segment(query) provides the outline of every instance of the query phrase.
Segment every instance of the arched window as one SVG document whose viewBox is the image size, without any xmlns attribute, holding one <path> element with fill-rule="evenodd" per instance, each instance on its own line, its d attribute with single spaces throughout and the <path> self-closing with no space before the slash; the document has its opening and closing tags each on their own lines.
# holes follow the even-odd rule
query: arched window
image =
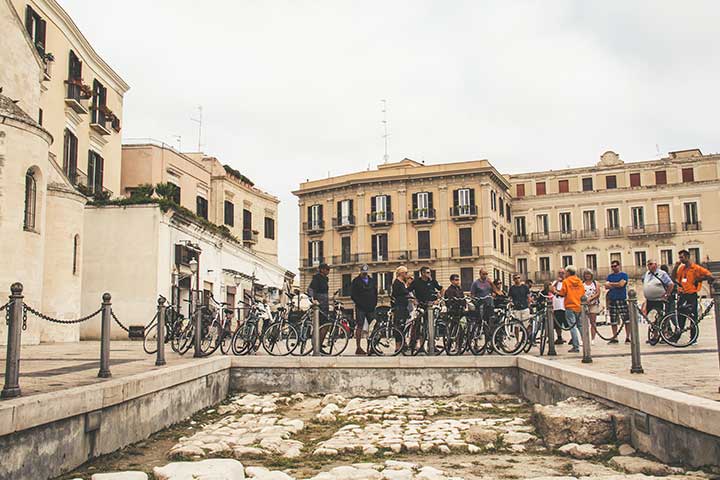
<svg viewBox="0 0 720 480">
<path fill-rule="evenodd" d="M 72 271 L 73 275 L 79 275 L 79 256 L 80 238 L 78 233 L 73 238 L 73 252 L 72 267 Z"/>
<path fill-rule="evenodd" d="M 32 169 L 27 169 L 25 181 L 25 201 L 24 224 L 25 230 L 35 230 L 36 226 L 36 210 L 37 188 L 37 182 L 34 173 Z"/>
</svg>

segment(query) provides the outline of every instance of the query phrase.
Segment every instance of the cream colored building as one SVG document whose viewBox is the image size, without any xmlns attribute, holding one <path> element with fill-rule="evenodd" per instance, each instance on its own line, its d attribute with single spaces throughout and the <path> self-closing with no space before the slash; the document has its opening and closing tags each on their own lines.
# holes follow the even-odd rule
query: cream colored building
<svg viewBox="0 0 720 480">
<path fill-rule="evenodd" d="M 645 271 L 645 263 L 648 257 L 671 266 L 676 261 L 678 250 L 688 249 L 697 261 L 705 262 L 719 257 L 720 211 L 715 207 L 720 204 L 720 155 L 703 155 L 698 149 L 670 152 L 668 157 L 657 160 L 625 163 L 612 151 L 604 152 L 596 166 L 508 175 L 512 196 L 515 269 L 537 282 L 552 278 L 559 267 L 569 264 L 595 271 L 602 279 L 607 276 L 611 260 L 618 259 L 629 276 L 636 278 Z"/>
<path fill-rule="evenodd" d="M 514 265 L 512 261 L 512 237 L 509 182 L 486 160 L 434 165 L 426 165 L 407 159 L 399 162 L 380 165 L 379 169 L 302 183 L 295 194 L 299 199 L 301 226 L 300 242 L 301 262 L 301 288 L 306 288 L 319 263 L 326 262 L 332 266 L 330 281 L 331 290 L 341 289 L 346 297 L 350 280 L 357 275 L 360 265 L 368 264 L 382 292 L 390 287 L 393 270 L 400 265 L 406 265 L 412 272 L 424 265 L 429 266 L 439 281 L 447 286 L 450 273 L 461 274 L 463 286 L 468 290 L 481 265 L 486 267 L 491 274 L 507 282 Z"/>
</svg>

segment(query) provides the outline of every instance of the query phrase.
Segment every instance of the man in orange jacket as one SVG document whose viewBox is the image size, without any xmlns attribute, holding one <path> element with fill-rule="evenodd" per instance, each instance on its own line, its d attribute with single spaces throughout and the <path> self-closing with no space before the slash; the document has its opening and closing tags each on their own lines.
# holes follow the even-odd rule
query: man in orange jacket
<svg viewBox="0 0 720 480">
<path fill-rule="evenodd" d="M 580 328 L 581 299 L 585 292 L 584 286 L 582 281 L 576 274 L 575 266 L 569 265 L 565 267 L 565 277 L 562 283 L 562 288 L 559 290 L 552 286 L 552 293 L 564 298 L 566 321 L 571 328 L 570 332 L 571 336 L 571 345 L 570 353 L 579 353 L 580 339 L 579 327 Z"/>
</svg>

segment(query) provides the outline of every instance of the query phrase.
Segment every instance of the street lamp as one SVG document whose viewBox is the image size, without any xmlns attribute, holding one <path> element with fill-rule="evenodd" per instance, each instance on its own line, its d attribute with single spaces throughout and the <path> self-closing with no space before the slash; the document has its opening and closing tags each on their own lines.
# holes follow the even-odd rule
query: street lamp
<svg viewBox="0 0 720 480">
<path fill-rule="evenodd" d="M 198 272 L 198 264 L 197 260 L 193 258 L 193 259 L 190 260 L 189 265 L 190 271 L 194 274 Z"/>
<path fill-rule="evenodd" d="M 234 276 L 234 281 L 236 286 L 238 286 L 241 284 L 242 280 L 242 276 L 237 274 L 235 275 Z"/>
</svg>

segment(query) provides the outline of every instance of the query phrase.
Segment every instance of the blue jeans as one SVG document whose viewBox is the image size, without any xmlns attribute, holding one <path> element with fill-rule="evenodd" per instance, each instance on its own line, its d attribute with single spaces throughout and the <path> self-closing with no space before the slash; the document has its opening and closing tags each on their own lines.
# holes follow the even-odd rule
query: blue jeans
<svg viewBox="0 0 720 480">
<path fill-rule="evenodd" d="M 580 343 L 580 332 L 579 328 L 581 328 L 580 317 L 580 312 L 576 312 L 568 309 L 565 312 L 566 320 L 568 324 L 574 324 L 570 331 L 571 337 L 571 344 L 573 348 L 579 349 Z"/>
</svg>

